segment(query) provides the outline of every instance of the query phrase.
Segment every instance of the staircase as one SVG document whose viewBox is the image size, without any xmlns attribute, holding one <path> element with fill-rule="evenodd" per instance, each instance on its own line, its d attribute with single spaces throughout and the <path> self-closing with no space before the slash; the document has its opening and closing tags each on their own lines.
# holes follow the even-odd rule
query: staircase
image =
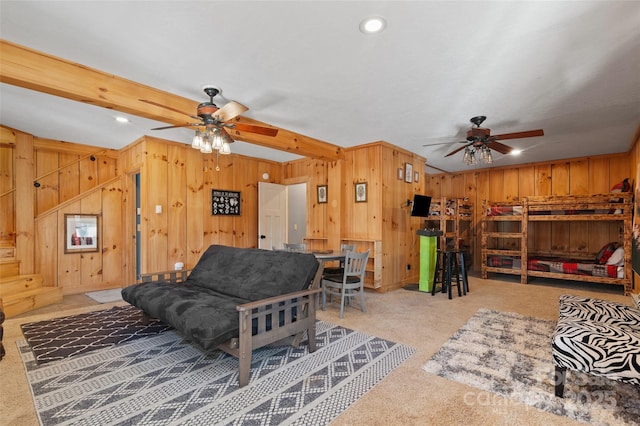
<svg viewBox="0 0 640 426">
<path fill-rule="evenodd" d="M 19 275 L 19 267 L 20 261 L 15 258 L 15 246 L 11 243 L 4 241 L 0 241 L 0 307 L 4 312 L 5 316 L 9 318 L 31 310 L 43 307 L 51 304 L 60 303 L 62 300 L 62 290 L 56 287 L 48 287 L 43 285 L 43 278 L 40 274 Z"/>
</svg>

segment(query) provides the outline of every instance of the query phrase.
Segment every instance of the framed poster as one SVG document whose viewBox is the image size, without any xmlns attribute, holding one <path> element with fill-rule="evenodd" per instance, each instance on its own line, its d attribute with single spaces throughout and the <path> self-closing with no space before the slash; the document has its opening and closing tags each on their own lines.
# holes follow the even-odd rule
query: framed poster
<svg viewBox="0 0 640 426">
<path fill-rule="evenodd" d="M 212 189 L 211 214 L 214 215 L 233 215 L 240 216 L 241 194 L 239 191 L 231 191 Z"/>
<path fill-rule="evenodd" d="M 65 240 L 64 253 L 98 252 L 98 237 L 98 215 L 92 214 L 64 214 Z"/>
<path fill-rule="evenodd" d="M 403 168 L 398 168 L 397 171 L 397 178 L 398 180 L 402 180 L 404 179 Z"/>
<path fill-rule="evenodd" d="M 365 182 L 361 183 L 356 183 L 355 186 L 355 201 L 356 203 L 361 202 L 366 202 L 367 200 L 367 184 L 368 183 Z"/>
<path fill-rule="evenodd" d="M 417 182 L 415 183 L 419 182 L 419 172 L 417 171 L 415 172 L 414 173 L 414 182 Z"/>
<path fill-rule="evenodd" d="M 317 188 L 317 202 L 320 203 L 327 203 L 327 185 L 318 185 Z"/>
<path fill-rule="evenodd" d="M 413 175 L 412 164 L 410 163 L 405 163 L 405 168 L 404 172 L 405 178 L 405 182 L 410 183 L 413 181 Z"/>
</svg>

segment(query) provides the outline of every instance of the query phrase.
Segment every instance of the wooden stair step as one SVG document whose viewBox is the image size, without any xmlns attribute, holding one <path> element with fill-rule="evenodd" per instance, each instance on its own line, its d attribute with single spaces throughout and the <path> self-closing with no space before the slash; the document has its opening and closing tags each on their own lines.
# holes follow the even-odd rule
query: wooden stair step
<svg viewBox="0 0 640 426">
<path fill-rule="evenodd" d="M 15 259 L 15 247 L 11 246 L 0 246 L 0 259 L 11 259 L 11 260 Z"/>
<path fill-rule="evenodd" d="M 0 297 L 4 298 L 27 291 L 43 287 L 43 277 L 39 274 L 30 274 L 28 275 L 22 275 L 0 278 Z"/>
<path fill-rule="evenodd" d="M 61 289 L 56 287 L 40 287 L 8 296 L 2 298 L 3 309 L 6 317 L 8 318 L 39 308 L 53 304 L 62 302 L 63 297 Z"/>
<path fill-rule="evenodd" d="M 18 275 L 19 275 L 19 271 L 20 261 L 15 259 L 11 260 L 6 260 L 0 259 L 0 278 L 12 277 Z"/>
</svg>

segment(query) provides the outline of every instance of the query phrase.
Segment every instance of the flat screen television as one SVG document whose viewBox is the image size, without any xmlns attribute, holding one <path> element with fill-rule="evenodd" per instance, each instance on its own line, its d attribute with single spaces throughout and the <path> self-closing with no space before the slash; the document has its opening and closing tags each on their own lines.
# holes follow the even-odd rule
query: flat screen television
<svg viewBox="0 0 640 426">
<path fill-rule="evenodd" d="M 411 216 L 423 217 L 427 217 L 429 214 L 430 205 L 432 197 L 423 195 L 415 194 L 414 197 L 411 210 Z"/>
</svg>

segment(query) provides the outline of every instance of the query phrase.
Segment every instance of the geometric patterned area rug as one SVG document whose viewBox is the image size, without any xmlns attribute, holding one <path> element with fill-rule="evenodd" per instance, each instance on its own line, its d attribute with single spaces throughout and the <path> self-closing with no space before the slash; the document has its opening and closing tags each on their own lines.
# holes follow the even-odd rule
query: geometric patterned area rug
<svg viewBox="0 0 640 426">
<path fill-rule="evenodd" d="M 146 325 L 142 323 L 141 310 L 131 305 L 109 309 L 20 325 L 22 331 L 34 355 L 35 362 L 40 365 L 45 363 L 70 357 L 113 346 L 117 344 L 132 341 L 140 338 L 158 334 L 172 328 L 156 320 L 152 320 Z"/>
<path fill-rule="evenodd" d="M 481 309 L 451 337 L 423 368 L 427 372 L 476 388 L 481 391 L 466 392 L 463 399 L 463 404 L 490 406 L 508 415 L 510 400 L 515 401 L 575 420 L 596 425 L 637 425 L 640 420 L 640 387 L 578 372 L 567 370 L 567 379 L 563 398 L 556 397 L 554 391 L 554 365 L 552 360 L 551 339 L 556 326 L 556 322 L 509 313 Z M 491 396 L 497 394 L 506 397 L 507 401 Z"/>
<path fill-rule="evenodd" d="M 317 351 L 309 354 L 306 339 L 299 347 L 285 346 L 269 346 L 254 350 L 249 385 L 238 388 L 238 359 L 220 351 L 206 353 L 186 342 L 173 330 L 149 337 L 38 366 L 26 342 L 18 341 L 38 416 L 42 425 L 70 424 L 91 425 L 121 424 L 180 425 L 246 424 L 259 425 L 294 424 L 315 425 L 327 424 L 360 398 L 415 352 L 413 348 L 325 322 L 317 321 Z"/>
</svg>

